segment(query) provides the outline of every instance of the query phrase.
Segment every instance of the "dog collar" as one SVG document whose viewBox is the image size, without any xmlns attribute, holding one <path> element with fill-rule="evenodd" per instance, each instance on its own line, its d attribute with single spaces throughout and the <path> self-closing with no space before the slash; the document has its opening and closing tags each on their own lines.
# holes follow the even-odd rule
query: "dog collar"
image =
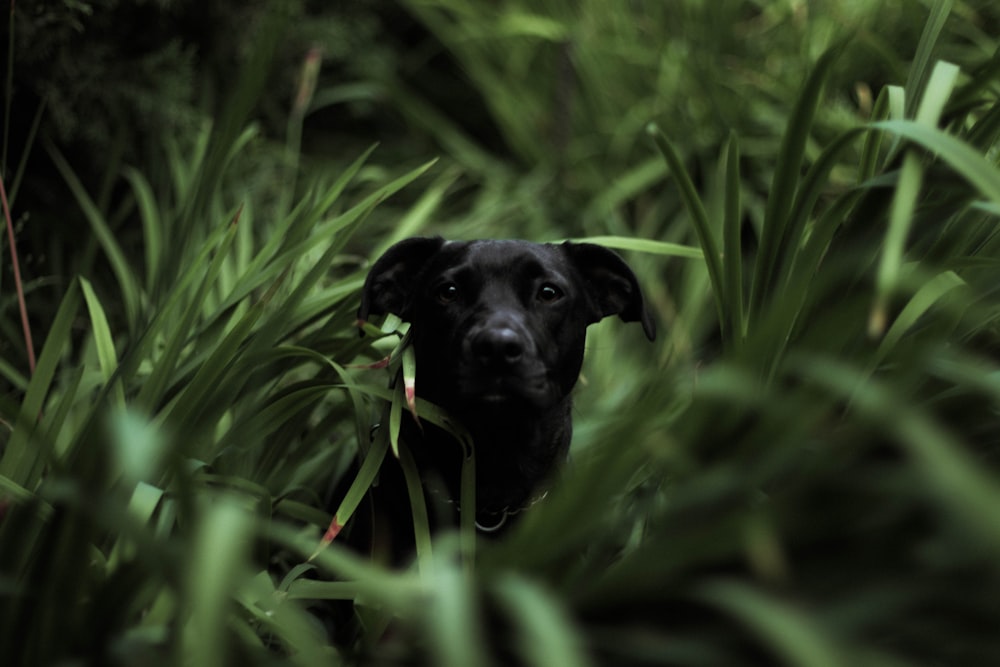
<svg viewBox="0 0 1000 667">
<path fill-rule="evenodd" d="M 525 511 L 546 498 L 548 494 L 547 489 L 531 498 L 525 503 L 517 507 L 506 506 L 498 510 L 485 510 L 477 515 L 474 521 L 475 526 L 478 531 L 487 534 L 498 532 L 507 522 L 509 518 Z M 424 485 L 424 489 L 431 495 L 443 499 L 449 504 L 453 505 L 460 514 L 462 510 L 460 502 L 455 500 L 446 492 L 434 485 Z M 374 440 L 376 432 L 381 428 L 381 423 L 374 423 L 370 429 L 370 440 Z M 496 517 L 487 523 L 486 517 Z M 479 518 L 483 515 L 483 521 Z"/>
<path fill-rule="evenodd" d="M 477 513 L 474 522 L 476 529 L 480 532 L 487 534 L 498 532 L 507 522 L 509 518 L 525 511 L 546 498 L 548 494 L 548 489 L 530 498 L 525 504 L 515 507 L 509 505 L 497 510 L 482 510 Z M 462 513 L 461 503 L 451 497 L 448 493 L 433 485 L 428 485 L 424 487 L 427 492 L 434 497 L 443 498 L 445 502 L 455 507 L 457 512 Z"/>
<path fill-rule="evenodd" d="M 509 517 L 516 515 L 526 510 L 545 499 L 548 494 L 548 489 L 540 494 L 532 498 L 526 503 L 516 508 L 506 507 L 496 512 L 489 511 L 483 513 L 489 516 L 498 517 L 494 523 L 488 524 L 484 524 L 480 519 L 480 515 L 478 512 L 474 522 L 477 530 L 487 534 L 494 533 L 500 530 L 506 523 Z M 458 502 L 454 502 L 459 512 L 461 512 L 461 508 Z"/>
</svg>

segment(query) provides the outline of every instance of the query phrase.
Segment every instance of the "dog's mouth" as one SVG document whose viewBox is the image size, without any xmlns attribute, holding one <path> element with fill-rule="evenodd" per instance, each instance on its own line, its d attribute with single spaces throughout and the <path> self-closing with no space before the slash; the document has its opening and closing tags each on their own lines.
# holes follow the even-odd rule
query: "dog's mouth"
<svg viewBox="0 0 1000 667">
<path fill-rule="evenodd" d="M 468 406 L 480 406 L 485 408 L 498 409 L 517 407 L 526 407 L 545 408 L 551 403 L 551 385 L 543 375 L 528 377 L 517 375 L 495 375 L 485 378 L 459 378 L 458 388 L 461 401 Z"/>
</svg>

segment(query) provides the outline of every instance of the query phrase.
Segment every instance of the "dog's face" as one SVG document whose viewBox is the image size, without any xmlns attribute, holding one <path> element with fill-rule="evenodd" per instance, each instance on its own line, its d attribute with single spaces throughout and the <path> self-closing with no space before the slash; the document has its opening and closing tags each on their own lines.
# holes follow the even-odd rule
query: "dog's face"
<svg viewBox="0 0 1000 667">
<path fill-rule="evenodd" d="M 614 313 L 627 321 L 639 321 L 651 341 L 655 335 L 654 323 L 647 312 L 634 274 L 614 252 L 593 244 L 538 244 L 521 241 L 446 242 L 439 238 L 413 238 L 394 245 L 374 265 L 364 285 L 359 319 L 366 319 L 371 314 L 393 312 L 411 323 L 417 363 L 417 394 L 459 415 L 498 415 L 527 416 L 544 413 L 567 397 L 576 381 L 583 361 L 586 326 Z"/>
</svg>

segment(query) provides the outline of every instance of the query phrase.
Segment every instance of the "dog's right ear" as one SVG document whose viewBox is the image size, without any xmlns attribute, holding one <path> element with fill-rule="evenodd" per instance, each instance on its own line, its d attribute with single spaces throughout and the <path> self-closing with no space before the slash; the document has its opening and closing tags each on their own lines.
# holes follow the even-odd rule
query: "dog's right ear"
<svg viewBox="0 0 1000 667">
<path fill-rule="evenodd" d="M 390 247 L 375 263 L 370 270 L 363 286 L 358 317 L 359 321 L 367 321 L 369 315 L 392 313 L 402 316 L 416 282 L 415 277 L 425 263 L 446 243 L 442 237 L 414 237 L 399 242 Z"/>
</svg>

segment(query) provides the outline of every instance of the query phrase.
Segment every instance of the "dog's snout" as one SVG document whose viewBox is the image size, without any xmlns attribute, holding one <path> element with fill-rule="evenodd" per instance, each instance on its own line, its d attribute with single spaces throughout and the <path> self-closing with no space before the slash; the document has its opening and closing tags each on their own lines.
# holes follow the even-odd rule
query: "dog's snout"
<svg viewBox="0 0 1000 667">
<path fill-rule="evenodd" d="M 512 365 L 520 361 L 525 351 L 523 339 L 514 329 L 507 327 L 483 329 L 472 337 L 471 344 L 472 351 L 478 361 L 485 365 Z"/>
</svg>

